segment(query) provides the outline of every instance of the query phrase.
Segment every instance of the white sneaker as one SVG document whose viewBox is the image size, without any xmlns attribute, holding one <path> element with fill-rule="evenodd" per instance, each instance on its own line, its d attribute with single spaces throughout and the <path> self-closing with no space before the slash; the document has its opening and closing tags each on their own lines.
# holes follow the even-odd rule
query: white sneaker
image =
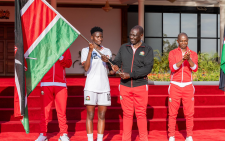
<svg viewBox="0 0 225 141">
<path fill-rule="evenodd" d="M 59 136 L 61 137 L 57 140 L 60 141 L 70 141 L 70 140 L 66 133 L 64 133 L 63 136 Z"/>
<path fill-rule="evenodd" d="M 172 135 L 169 139 L 169 141 L 175 141 L 175 137 L 173 136 Z"/>
<path fill-rule="evenodd" d="M 43 136 L 43 133 L 40 133 L 39 137 L 34 141 L 48 141 L 47 136 Z"/>
<path fill-rule="evenodd" d="M 193 141 L 193 140 L 192 136 L 186 137 L 186 140 L 184 141 Z"/>
</svg>

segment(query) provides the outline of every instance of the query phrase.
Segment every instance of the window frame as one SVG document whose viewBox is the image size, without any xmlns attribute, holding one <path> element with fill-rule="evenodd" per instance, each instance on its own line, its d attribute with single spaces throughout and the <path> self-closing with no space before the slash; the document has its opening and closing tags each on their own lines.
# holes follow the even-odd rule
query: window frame
<svg viewBox="0 0 225 141">
<path fill-rule="evenodd" d="M 144 39 L 151 38 L 161 38 L 162 40 L 162 52 L 163 50 L 163 39 L 166 38 L 178 38 L 176 37 L 163 37 L 163 13 L 179 13 L 180 17 L 180 22 L 179 20 L 180 27 L 179 31 L 181 32 L 181 14 L 197 14 L 197 37 L 189 37 L 189 39 L 197 39 L 197 52 L 201 52 L 201 39 L 215 39 L 217 40 L 216 45 L 216 52 L 217 54 L 220 48 L 219 47 L 218 41 L 220 38 L 220 36 L 218 36 L 219 29 L 218 28 L 218 19 L 220 12 L 220 8 L 218 7 L 206 7 L 207 10 L 206 11 L 198 10 L 197 7 L 181 6 L 159 6 L 145 5 L 144 19 L 146 19 L 145 14 L 148 13 L 161 13 L 162 17 L 162 24 L 161 22 L 162 30 L 162 35 L 161 37 L 151 36 L 145 36 L 144 34 Z M 201 37 L 201 14 L 214 14 L 218 15 L 216 17 L 216 37 Z M 128 13 L 133 12 L 138 13 L 138 5 L 130 5 L 128 9 Z M 145 26 L 144 24 L 144 28 L 145 30 Z M 128 35 L 127 37 L 129 38 Z M 130 30 L 129 28 L 128 30 Z"/>
</svg>

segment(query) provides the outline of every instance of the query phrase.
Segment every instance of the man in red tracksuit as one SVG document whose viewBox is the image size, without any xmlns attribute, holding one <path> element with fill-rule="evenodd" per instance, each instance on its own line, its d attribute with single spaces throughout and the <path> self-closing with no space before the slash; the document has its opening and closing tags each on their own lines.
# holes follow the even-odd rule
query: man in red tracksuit
<svg viewBox="0 0 225 141">
<path fill-rule="evenodd" d="M 171 72 L 171 76 L 170 80 L 171 80 L 170 86 L 168 91 L 169 93 L 169 125 L 168 123 L 169 129 L 168 128 L 169 134 L 169 141 L 175 141 L 175 133 L 176 119 L 180 105 L 180 100 L 182 99 L 184 113 L 186 120 L 186 124 L 187 136 L 186 141 L 193 141 L 192 136 L 193 125 L 194 105 L 194 87 L 192 83 L 192 71 L 196 72 L 198 68 L 198 58 L 197 53 L 189 49 L 187 45 L 188 45 L 188 37 L 186 33 L 181 33 L 178 35 L 178 39 L 177 41 L 179 45 L 179 47 L 169 52 L 169 65 Z"/>
<path fill-rule="evenodd" d="M 47 133 L 47 126 L 49 119 L 49 113 L 52 106 L 53 101 L 55 100 L 55 106 L 56 108 L 59 125 L 60 131 L 60 136 L 59 141 L 69 141 L 69 139 L 67 135 L 68 130 L 67 132 L 68 127 L 66 123 L 66 114 L 67 94 L 67 88 L 65 74 L 65 68 L 69 68 L 70 67 L 72 63 L 70 50 L 68 48 L 65 52 L 53 66 L 45 75 L 41 81 L 41 116 L 40 131 L 40 135 L 36 141 L 43 141 L 47 140 L 46 131 Z"/>
</svg>

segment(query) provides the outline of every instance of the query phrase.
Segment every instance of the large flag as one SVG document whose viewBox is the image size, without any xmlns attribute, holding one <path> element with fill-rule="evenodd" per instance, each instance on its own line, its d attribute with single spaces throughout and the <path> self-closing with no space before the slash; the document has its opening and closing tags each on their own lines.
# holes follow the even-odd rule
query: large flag
<svg viewBox="0 0 225 141">
<path fill-rule="evenodd" d="M 25 115 L 25 101 L 26 103 L 25 96 L 26 98 L 25 91 L 25 82 L 24 61 L 24 57 L 23 40 L 23 36 L 19 36 L 22 35 L 22 30 L 20 12 L 20 4 L 19 6 L 17 1 L 16 0 L 15 7 L 15 18 L 16 16 L 15 21 L 15 79 L 14 96 L 15 96 L 14 101 L 14 107 L 15 116 L 17 117 L 23 115 Z"/>
<path fill-rule="evenodd" d="M 224 91 L 225 91 L 224 86 L 225 88 L 225 29 L 224 27 L 224 32 L 223 45 L 221 57 L 220 73 L 219 88 L 220 89 Z"/>
<path fill-rule="evenodd" d="M 27 108 L 27 98 L 37 85 L 43 77 L 54 64 L 60 57 L 69 47 L 80 34 L 81 33 L 77 30 L 48 3 L 44 0 L 15 0 L 15 15 L 16 13 L 15 22 L 15 84 L 16 84 L 14 97 L 15 107 L 15 111 L 14 112 L 15 116 L 22 116 L 22 123 L 26 132 L 29 133 L 28 109 Z"/>
</svg>

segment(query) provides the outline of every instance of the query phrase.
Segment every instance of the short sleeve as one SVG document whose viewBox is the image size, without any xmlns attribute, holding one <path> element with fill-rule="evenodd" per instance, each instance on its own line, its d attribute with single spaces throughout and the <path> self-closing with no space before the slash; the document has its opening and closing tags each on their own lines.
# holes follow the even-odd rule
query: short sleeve
<svg viewBox="0 0 225 141">
<path fill-rule="evenodd" d="M 82 64 L 86 61 L 89 49 L 87 48 L 83 48 L 81 52 L 81 62 Z"/>
<path fill-rule="evenodd" d="M 107 54 L 110 60 L 112 57 L 112 53 L 110 49 L 108 49 L 108 53 Z"/>
</svg>

